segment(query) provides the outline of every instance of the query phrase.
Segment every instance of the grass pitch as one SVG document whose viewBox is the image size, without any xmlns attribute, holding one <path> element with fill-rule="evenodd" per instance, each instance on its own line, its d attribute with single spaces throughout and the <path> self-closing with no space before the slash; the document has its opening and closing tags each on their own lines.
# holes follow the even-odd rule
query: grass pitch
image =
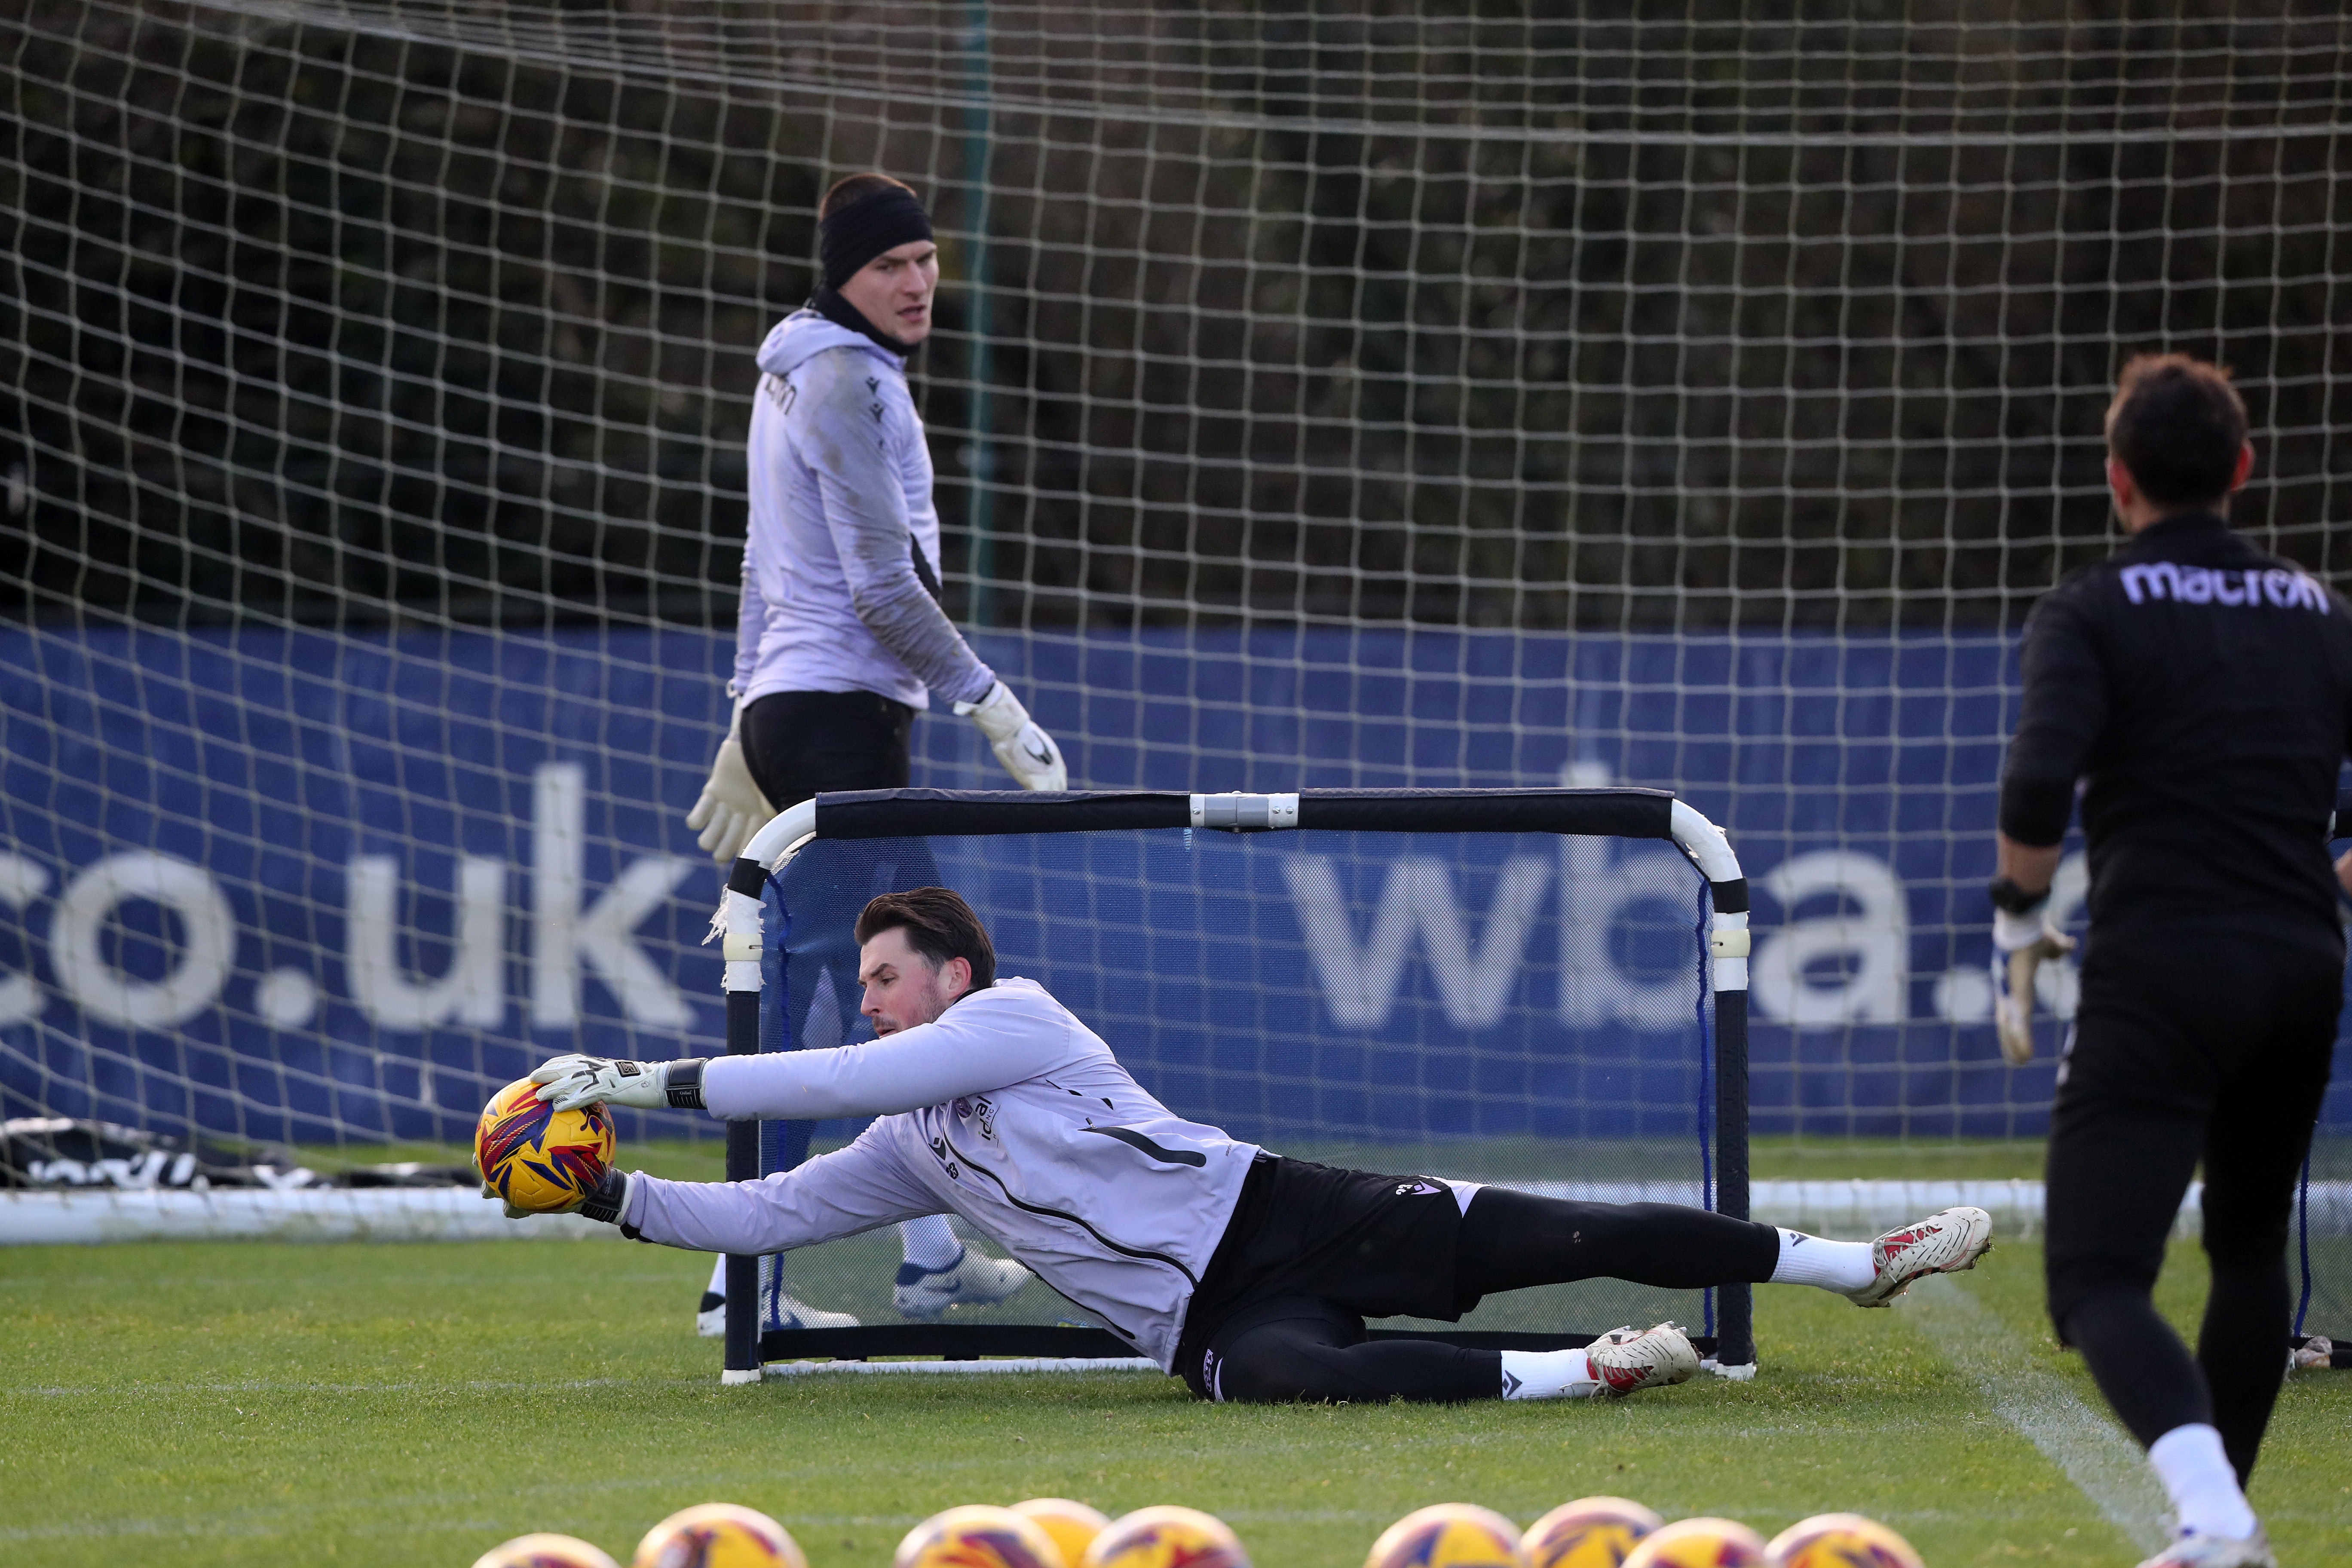
<svg viewBox="0 0 2352 1568">
<path fill-rule="evenodd" d="M 1490 1504 L 1523 1522 L 1559 1501 L 1599 1490 L 1634 1496 L 1666 1514 L 1728 1513 L 1768 1532 L 1814 1510 L 1859 1509 L 1903 1529 L 1937 1568 L 2012 1561 L 2129 1565 L 2140 1552 L 2000 1411 L 1977 1376 L 1952 1364 L 1911 1303 L 1867 1314 L 1809 1289 L 1759 1290 L 1764 1375 L 1744 1387 L 1709 1380 L 1617 1403 L 1280 1408 L 1202 1406 L 1171 1380 L 1130 1373 L 1051 1377 L 824 1376 L 722 1391 L 716 1347 L 687 1328 L 706 1259 L 602 1238 L 576 1243 L 325 1246 L 213 1243 L 11 1250 L 0 1255 L 1 1551 L 11 1564 L 315 1563 L 463 1568 L 496 1541 L 540 1528 L 591 1538 L 624 1562 L 646 1525 L 691 1501 L 740 1500 L 785 1520 L 817 1568 L 883 1568 L 904 1529 L 944 1505 L 1045 1494 L 1076 1496 L 1115 1513 L 1152 1501 L 1186 1501 L 1228 1518 L 1265 1568 L 1354 1568 L 1378 1530 L 1412 1506 L 1450 1498 Z M 2320 1373 L 2291 1379 L 2253 1493 L 2288 1565 L 2352 1560 L 2352 1376 Z M 2051 1349 L 2038 1316 L 2038 1256 L 2011 1244 L 1963 1282 L 2016 1390 L 2096 1400 L 2077 1363 Z M 2200 1304 L 2202 1263 L 2184 1247 L 2168 1275 L 2165 1306 L 2185 1322 Z"/>
</svg>

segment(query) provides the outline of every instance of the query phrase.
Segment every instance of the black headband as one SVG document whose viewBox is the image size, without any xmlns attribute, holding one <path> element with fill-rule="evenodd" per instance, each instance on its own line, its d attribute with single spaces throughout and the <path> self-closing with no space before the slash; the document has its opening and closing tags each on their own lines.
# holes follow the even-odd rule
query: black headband
<svg viewBox="0 0 2352 1568">
<path fill-rule="evenodd" d="M 933 237 L 931 226 L 919 198 L 903 186 L 883 186 L 823 219 L 818 233 L 823 287 L 836 290 L 878 255 L 899 246 Z"/>
</svg>

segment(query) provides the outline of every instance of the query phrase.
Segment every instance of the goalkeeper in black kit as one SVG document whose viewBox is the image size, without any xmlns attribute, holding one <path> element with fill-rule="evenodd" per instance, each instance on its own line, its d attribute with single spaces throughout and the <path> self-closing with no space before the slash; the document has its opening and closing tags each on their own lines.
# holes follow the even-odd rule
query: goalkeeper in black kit
<svg viewBox="0 0 2352 1568">
<path fill-rule="evenodd" d="M 851 1145 L 755 1183 L 693 1184 L 612 1172 L 579 1211 L 645 1241 L 743 1256 L 804 1247 L 922 1215 L 956 1214 L 1202 1396 L 1225 1402 L 1536 1399 L 1616 1394 L 1685 1381 L 1701 1366 L 1692 1344 L 1672 1323 L 1606 1335 L 1587 1349 L 1537 1352 L 1470 1350 L 1427 1340 L 1367 1340 L 1365 1319 L 1402 1315 L 1453 1321 L 1492 1293 L 1606 1275 L 1675 1289 L 1743 1281 L 1811 1283 L 1877 1308 L 1925 1274 L 1971 1268 L 1990 1244 L 1985 1211 L 1953 1208 L 1869 1243 L 1837 1243 L 1679 1205 L 1579 1203 L 1442 1178 L 1346 1171 L 1280 1156 L 1173 1113 L 1135 1082 L 1103 1040 L 1034 981 L 996 977 L 993 946 L 974 911 L 952 890 L 929 888 L 876 897 L 857 920 L 863 1008 L 878 1038 L 865 1046 L 649 1064 L 563 1056 L 532 1075 L 557 1108 L 590 1103 L 700 1108 L 721 1119 L 877 1117 Z"/>
<path fill-rule="evenodd" d="M 2244 408 L 2224 371 L 2178 355 L 2137 358 L 2126 367 L 2107 419 L 2108 481 L 2129 541 L 2107 561 L 2071 576 L 2035 607 L 2024 635 L 2022 712 L 2000 784 L 1995 984 L 2030 984 L 2001 955 L 2058 952 L 2042 913 L 2079 784 L 2090 870 L 2089 929 L 2074 1034 L 2059 1069 L 2048 1156 L 2046 1262 L 2050 1316 L 2149 1458 L 2178 1513 L 2179 1536 L 2142 1568 L 2273 1568 L 2274 1559 L 2243 1493 L 2284 1371 L 2291 1309 L 2285 1256 L 2292 1198 L 2329 1074 L 2346 962 L 2326 843 L 2352 722 L 2352 606 L 2289 563 L 2260 552 L 2230 529 L 2226 510 L 2253 462 Z M 2174 1217 L 2200 1160 L 2210 1292 L 2194 1358 L 2150 1302 Z M 2021 1016 L 2031 993 L 2001 996 L 2003 1012 Z"/>
</svg>

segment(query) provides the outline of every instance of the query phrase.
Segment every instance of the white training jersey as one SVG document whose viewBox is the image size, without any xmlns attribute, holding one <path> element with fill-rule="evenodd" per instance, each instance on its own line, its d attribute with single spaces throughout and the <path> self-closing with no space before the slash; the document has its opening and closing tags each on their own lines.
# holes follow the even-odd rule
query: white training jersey
<svg viewBox="0 0 2352 1568">
<path fill-rule="evenodd" d="M 811 1120 L 873 1114 L 878 1118 L 849 1146 L 754 1183 L 681 1183 L 633 1174 L 622 1223 L 646 1240 L 704 1251 L 746 1255 L 782 1252 L 929 1214 L 955 1213 L 972 1224 L 1055 1289 L 1164 1367 L 1171 1367 L 1192 1295 L 1223 1237 L 1258 1147 L 1175 1115 L 1136 1084 L 1100 1038 L 1034 982 L 1010 977 L 956 1001 L 940 1019 L 862 1046 L 712 1058 L 703 1070 L 704 1102 L 718 1118 Z"/>
<path fill-rule="evenodd" d="M 978 701 L 996 680 L 947 617 L 924 579 L 938 583 L 940 535 L 929 447 L 898 358 L 863 335 L 804 309 L 780 321 L 762 344 L 749 443 L 749 509 L 733 689 L 744 700 L 779 691 L 871 691 L 922 710 L 933 691 L 948 701 Z"/>
</svg>

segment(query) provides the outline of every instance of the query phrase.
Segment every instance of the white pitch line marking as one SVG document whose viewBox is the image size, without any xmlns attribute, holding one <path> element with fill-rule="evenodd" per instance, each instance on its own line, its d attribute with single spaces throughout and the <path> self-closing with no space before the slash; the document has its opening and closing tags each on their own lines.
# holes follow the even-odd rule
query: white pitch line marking
<svg viewBox="0 0 2352 1568">
<path fill-rule="evenodd" d="M 2110 1418 L 2088 1406 L 2061 1383 L 2032 1371 L 2031 1349 L 2001 1320 L 1948 1276 L 1932 1276 L 1911 1286 L 1909 1318 L 1956 1367 L 1976 1379 L 1997 1414 L 2059 1468 L 2134 1546 L 2152 1553 L 2168 1541 L 2168 1503 L 2138 1446 Z"/>
</svg>

